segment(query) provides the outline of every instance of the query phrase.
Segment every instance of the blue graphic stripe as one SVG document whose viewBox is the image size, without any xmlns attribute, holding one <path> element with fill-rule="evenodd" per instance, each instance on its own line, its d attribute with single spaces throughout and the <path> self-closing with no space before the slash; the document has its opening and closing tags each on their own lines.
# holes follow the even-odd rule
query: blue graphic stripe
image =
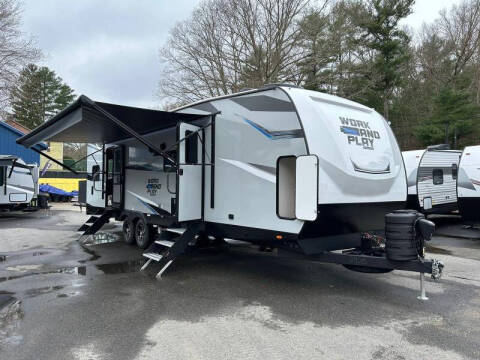
<svg viewBox="0 0 480 360">
<path fill-rule="evenodd" d="M 159 213 L 153 206 L 139 198 L 140 197 L 135 196 L 136 199 L 143 205 L 152 211 L 154 214 L 159 215 L 160 215 Z"/>
<path fill-rule="evenodd" d="M 341 132 L 346 134 L 353 135 L 359 135 L 359 129 L 345 126 L 341 126 L 340 128 Z"/>
<path fill-rule="evenodd" d="M 271 139 L 273 139 L 273 136 L 265 129 L 259 125 L 254 122 L 249 120 L 245 118 L 244 117 L 244 121 L 248 123 L 250 125 L 256 129 L 268 138 Z"/>
<path fill-rule="evenodd" d="M 270 131 L 266 129 L 258 124 L 250 120 L 243 118 L 243 120 L 261 133 L 269 139 L 272 140 L 288 139 L 295 138 L 303 138 L 303 131 L 300 129 L 286 130 Z"/>
</svg>

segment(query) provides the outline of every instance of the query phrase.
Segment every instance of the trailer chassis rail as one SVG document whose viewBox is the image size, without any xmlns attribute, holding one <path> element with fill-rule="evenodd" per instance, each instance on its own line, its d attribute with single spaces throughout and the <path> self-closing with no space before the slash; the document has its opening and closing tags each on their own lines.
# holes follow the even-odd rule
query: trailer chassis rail
<svg viewBox="0 0 480 360">
<path fill-rule="evenodd" d="M 345 250 L 341 252 L 325 251 L 305 256 L 299 253 L 293 254 L 288 251 L 283 251 L 279 248 L 279 255 L 292 256 L 296 258 L 300 258 L 305 260 L 325 263 L 329 263 L 371 269 L 396 270 L 415 272 L 419 273 L 420 283 L 420 294 L 416 299 L 423 300 L 427 300 L 425 285 L 425 274 L 430 274 L 432 279 L 436 281 L 440 279 L 443 271 L 444 265 L 441 261 L 434 259 L 419 258 L 415 260 L 399 261 L 394 261 L 387 258 L 384 253 L 380 256 L 361 254 L 355 253 L 356 250 Z"/>
</svg>

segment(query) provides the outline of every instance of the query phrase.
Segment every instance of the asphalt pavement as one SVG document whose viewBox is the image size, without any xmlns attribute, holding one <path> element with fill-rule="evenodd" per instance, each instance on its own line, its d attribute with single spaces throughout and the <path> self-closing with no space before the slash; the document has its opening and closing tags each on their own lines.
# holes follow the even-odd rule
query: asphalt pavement
<svg viewBox="0 0 480 360">
<path fill-rule="evenodd" d="M 439 282 L 427 281 L 428 302 L 416 300 L 419 293 L 418 274 L 400 271 L 383 274 L 368 274 L 353 272 L 338 265 L 324 264 L 281 258 L 240 245 L 217 248 L 193 249 L 175 261 L 160 280 L 155 278 L 157 269 L 154 265 L 145 272 L 138 272 L 144 261 L 139 250 L 122 242 L 119 223 L 108 224 L 100 235 L 79 244 L 76 230 L 87 217 L 77 209 L 61 204 L 48 213 L 0 215 L 0 359 L 338 359 L 480 359 L 480 240 L 438 236 L 430 242 L 428 256 L 445 262 L 444 276 Z M 448 226 L 462 225 L 446 222 Z"/>
</svg>

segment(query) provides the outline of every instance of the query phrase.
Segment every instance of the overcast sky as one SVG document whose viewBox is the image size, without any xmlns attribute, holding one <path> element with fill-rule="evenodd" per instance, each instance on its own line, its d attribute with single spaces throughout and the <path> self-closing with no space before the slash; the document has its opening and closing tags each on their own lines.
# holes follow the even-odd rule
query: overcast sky
<svg viewBox="0 0 480 360">
<path fill-rule="evenodd" d="M 24 6 L 23 25 L 25 32 L 33 36 L 44 55 L 43 63 L 55 71 L 74 89 L 77 95 L 84 94 L 95 100 L 141 107 L 157 107 L 160 101 L 155 95 L 160 74 L 159 49 L 167 39 L 169 30 L 176 22 L 185 19 L 200 0 L 40 0 L 23 0 Z M 461 0 L 417 0 L 414 8 L 414 12 L 404 23 L 416 29 L 424 22 L 429 22 L 435 19 L 440 10 Z"/>
</svg>

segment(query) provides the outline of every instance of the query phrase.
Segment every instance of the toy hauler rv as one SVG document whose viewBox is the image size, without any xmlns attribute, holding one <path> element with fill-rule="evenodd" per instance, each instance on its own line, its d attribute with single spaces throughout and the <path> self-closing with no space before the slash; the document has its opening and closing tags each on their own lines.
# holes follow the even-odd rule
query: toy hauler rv
<svg viewBox="0 0 480 360">
<path fill-rule="evenodd" d="M 404 160 L 406 170 L 408 187 L 408 207 L 415 209 L 427 214 L 438 213 L 450 213 L 457 210 L 457 177 L 461 151 L 449 150 L 442 146 L 433 146 L 423 150 L 406 151 L 402 153 Z"/>
<path fill-rule="evenodd" d="M 161 264 L 159 276 L 196 236 L 237 239 L 309 256 L 324 261 L 368 268 L 399 269 L 435 273 L 435 262 L 427 260 L 413 260 L 402 264 L 385 258 L 347 253 L 334 255 L 331 250 L 360 248 L 366 233 L 384 232 L 386 213 L 405 207 L 407 196 L 405 172 L 401 153 L 391 129 L 383 117 L 372 109 L 345 99 L 292 86 L 273 85 L 258 89 L 205 100 L 169 112 L 141 109 L 97 102 L 82 96 L 74 103 L 18 141 L 28 148 L 45 140 L 103 144 L 102 179 L 91 174 L 93 188 L 103 190 L 104 212 L 81 228 L 85 235 L 94 233 L 110 218 L 124 221 L 124 233 L 126 241 L 147 249 L 144 254 L 148 259 L 145 266 L 156 260 Z M 161 238 L 152 243 L 159 228 L 166 232 L 182 234 L 174 240 Z"/>
<path fill-rule="evenodd" d="M 15 156 L 9 155 L 0 155 L 0 211 L 12 211 L 32 209 L 31 205 L 32 201 L 36 199 L 38 195 L 38 167 L 35 165 L 26 164 L 23 160 Z"/>
<path fill-rule="evenodd" d="M 464 149 L 460 160 L 459 171 L 457 183 L 458 191 L 458 205 L 460 213 L 463 219 L 469 222 L 476 224 L 480 224 L 480 145 L 475 146 L 469 146 Z"/>
</svg>

